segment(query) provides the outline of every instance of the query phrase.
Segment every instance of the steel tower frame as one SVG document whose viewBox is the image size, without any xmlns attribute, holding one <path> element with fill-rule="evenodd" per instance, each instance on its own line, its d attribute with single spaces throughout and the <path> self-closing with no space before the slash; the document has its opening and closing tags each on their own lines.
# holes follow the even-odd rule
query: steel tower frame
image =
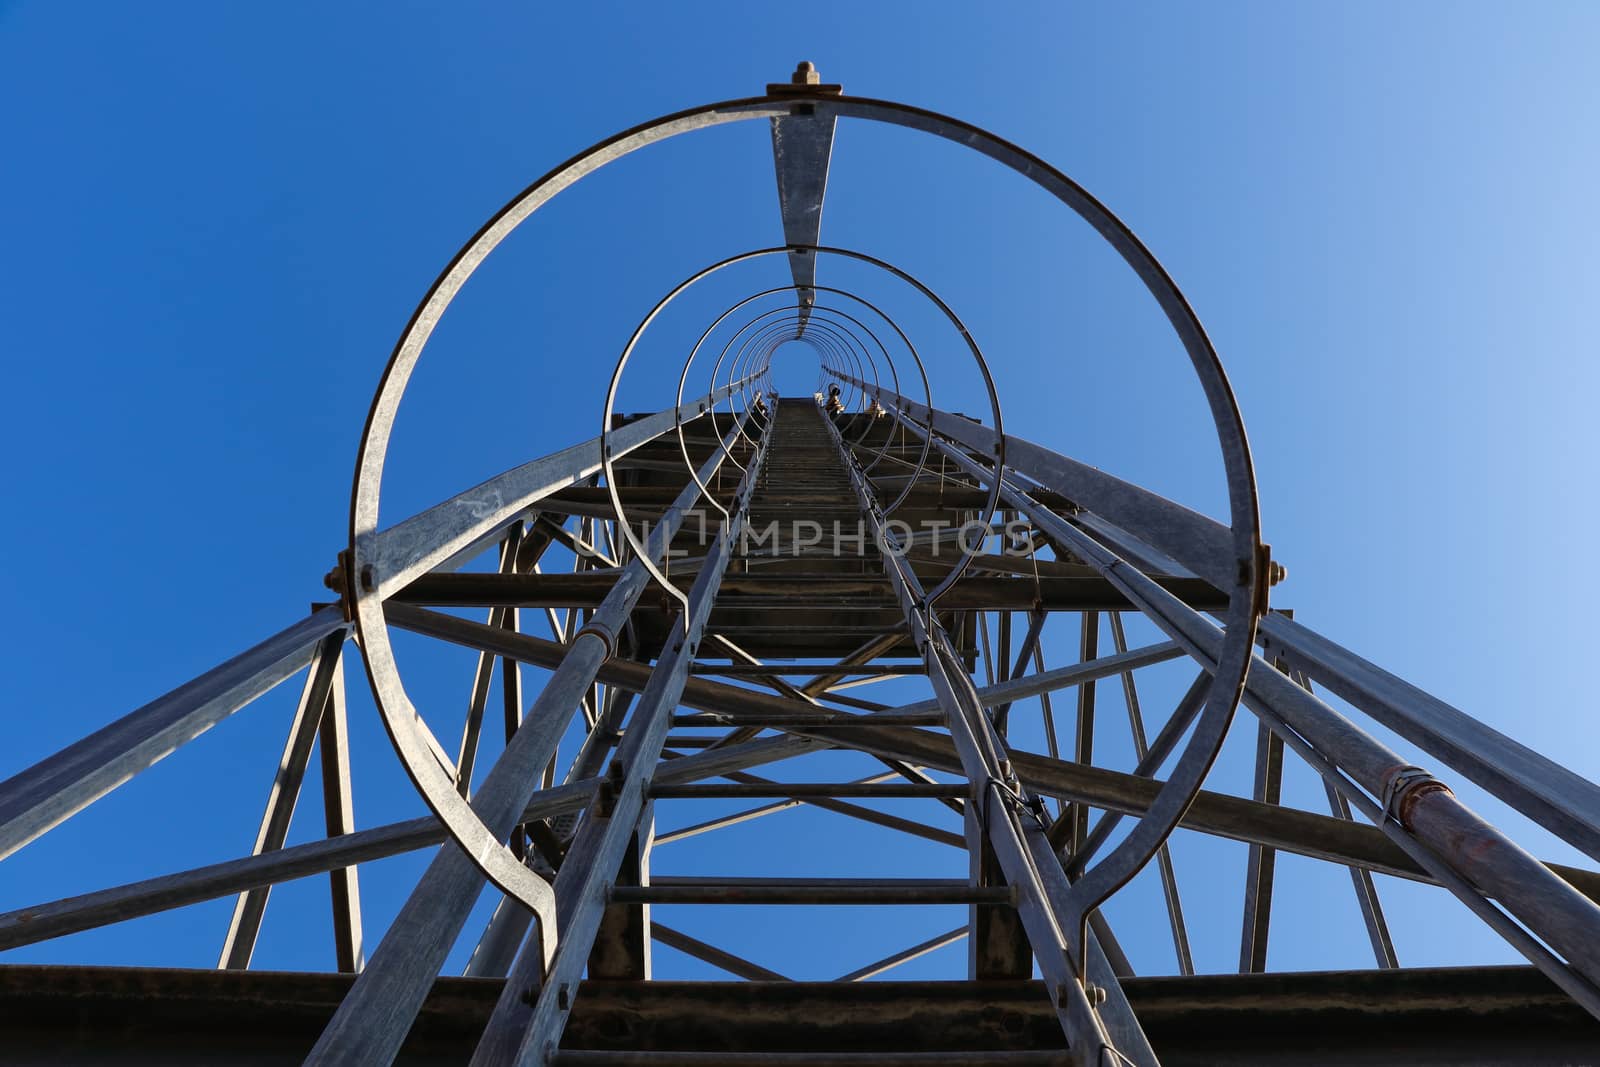
<svg viewBox="0 0 1600 1067">
<path fill-rule="evenodd" d="M 1587 1014 L 1600 1018 L 1600 873 L 1537 860 L 1412 758 L 1436 760 L 1592 858 L 1600 861 L 1600 788 L 1328 639 L 1268 602 L 1281 570 L 1261 540 L 1248 443 L 1220 361 L 1174 281 L 1112 212 L 1044 161 L 970 124 L 900 104 L 849 97 L 806 65 L 762 96 L 678 112 L 609 138 L 549 172 L 489 221 L 441 274 L 402 335 L 372 405 L 357 464 L 349 543 L 328 580 L 337 602 L 0 784 L 0 858 L 20 848 L 298 673 L 304 683 L 250 855 L 0 914 L 0 948 L 12 948 L 211 899 L 236 898 L 218 968 L 248 969 L 273 884 L 328 874 L 338 970 L 354 975 L 305 1062 L 382 1064 L 396 1060 L 486 882 L 504 894 L 467 973 L 505 978 L 473 1053 L 473 1063 L 1161 1063 L 1125 986 L 1133 971 L 1100 906 L 1153 862 L 1180 975 L 1195 972 L 1169 837 L 1178 827 L 1249 844 L 1238 971 L 1263 973 L 1277 853 L 1304 855 L 1347 867 L 1377 970 L 1399 965 L 1373 873 L 1445 887 Z M 1008 432 L 984 355 L 953 310 L 907 270 L 821 241 L 821 215 L 837 121 L 889 123 L 957 142 L 1025 176 L 1088 221 L 1149 287 L 1193 362 L 1218 433 L 1230 493 L 1226 523 Z M 770 120 L 784 245 L 733 256 L 680 283 L 646 316 L 615 367 L 597 437 L 523 464 L 399 523 L 379 523 L 379 493 L 390 430 L 410 376 L 444 310 L 489 252 L 546 202 L 605 163 L 669 137 L 757 118 Z M 964 937 L 979 998 L 1038 976 L 1057 1042 L 975 1056 L 867 1048 L 800 1052 L 563 1045 L 588 990 L 649 979 L 652 939 L 765 988 L 783 975 L 650 919 L 651 904 L 967 904 L 969 923 L 840 977 L 854 984 Z M 803 805 L 969 851 L 969 879 L 651 878 L 652 847 Z M 676 399 L 647 417 L 621 418 L 613 407 L 635 343 L 673 299 L 713 272 L 766 255 L 787 259 L 793 285 L 752 295 L 709 326 L 684 363 Z M 961 333 L 988 388 L 981 421 L 936 405 L 925 364 L 899 326 L 862 297 L 819 282 L 819 260 L 847 257 L 913 286 Z M 343 661 L 353 639 L 396 751 L 433 815 L 357 830 L 351 798 Z M 392 629 L 476 651 L 464 733 L 452 754 L 410 700 L 390 643 Z M 359 864 L 441 844 L 400 913 L 365 960 L 357 878 Z M 863 522 L 848 558 L 807 552 L 794 531 L 763 544 L 758 519 L 799 506 L 824 519 Z M 1258 720 L 1253 792 L 1241 798 L 1203 788 L 1238 706 Z M 754 769 L 836 749 L 870 754 L 884 770 L 860 781 L 769 781 Z M 1130 773 L 1094 764 L 1099 682 L 1115 682 L 1126 708 L 1137 764 Z M 770 367 L 778 346 L 797 339 L 816 349 L 822 374 L 816 397 L 777 397 Z M 1146 719 L 1137 672 L 1187 657 L 1195 680 L 1168 717 Z M 658 838 L 656 804 L 684 798 L 745 798 L 759 805 Z M 289 824 L 314 752 L 320 760 L 327 838 L 287 846 Z M 1323 778 L 1327 815 L 1280 804 L 1287 751 Z M 849 694 L 856 681 L 925 676 L 932 699 L 889 707 Z M 927 801 L 961 813 L 962 834 L 870 806 L 883 799 Z M 501 685 L 506 748 L 484 773 L 477 767 L 496 673 Z M 1077 632 L 1081 662 L 1048 667 L 1041 634 L 1060 615 Z M 1007 725 L 1031 701 L 1044 718 L 1048 753 L 1014 748 Z M 684 388 L 722 323 L 734 327 L 702 392 Z M 1319 695 L 1322 689 L 1416 749 L 1404 756 Z M 957 538 L 954 564 L 936 560 L 939 532 L 977 525 L 979 543 Z M 1070 746 L 1058 742 L 1052 697 L 1074 692 Z M 575 552 L 572 574 L 541 571 L 539 559 L 555 544 Z M 1130 648 L 1126 616 L 1137 613 L 1165 639 Z M 546 686 L 526 700 L 517 665 L 549 669 Z M 937 519 L 933 539 L 902 533 L 912 514 Z M 548 617 L 548 640 L 521 627 L 524 609 Z M 578 721 L 586 739 L 564 762 L 558 745 Z M 710 1009 L 679 989 L 684 1013 Z M 489 553 L 493 569 L 462 569 Z"/>
</svg>

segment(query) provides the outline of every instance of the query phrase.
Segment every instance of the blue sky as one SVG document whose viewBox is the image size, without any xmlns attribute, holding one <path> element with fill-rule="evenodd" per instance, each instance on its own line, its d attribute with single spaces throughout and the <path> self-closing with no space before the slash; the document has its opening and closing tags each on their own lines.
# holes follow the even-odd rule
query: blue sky
<svg viewBox="0 0 1600 1067">
<path fill-rule="evenodd" d="M 1255 452 L 1265 534 L 1291 573 L 1275 600 L 1315 627 L 1592 778 L 1600 774 L 1590 688 L 1596 457 L 1594 302 L 1600 275 L 1594 7 L 1443 4 L 1020 5 L 982 17 L 956 5 L 808 5 L 806 16 L 738 4 L 547 11 L 513 5 L 96 6 L 0 4 L 0 131 L 0 311 L 7 326 L 3 473 L 8 733 L 0 775 L 12 773 L 300 617 L 344 538 L 352 460 L 366 406 L 394 339 L 434 275 L 486 217 L 533 178 L 590 142 L 662 112 L 757 92 L 807 58 L 852 93 L 902 100 L 972 120 L 1056 163 L 1118 212 L 1161 258 L 1205 321 L 1236 387 Z M 900 131 L 841 126 L 823 236 L 913 268 L 955 305 L 996 366 L 1011 428 L 1215 512 L 1220 472 L 1192 379 L 1153 305 L 1083 226 L 996 168 Z M 723 255 L 780 240 L 765 129 L 747 123 L 643 152 L 583 183 L 499 252 L 447 318 L 407 400 L 393 452 L 392 520 L 494 470 L 595 433 L 604 377 L 637 319 L 669 284 Z M 294 696 L 288 686 L 5 862 L 0 907 L 8 908 L 247 852 Z M 1343 871 L 1286 860 L 1273 967 L 1353 966 L 1364 958 Z M 210 966 L 227 920 L 223 901 L 0 957 Z M 1439 891 L 1382 882 L 1403 963 L 1510 961 L 1509 953 Z M 1203 970 L 1234 965 L 1242 852 L 1177 838 L 1175 846 Z M 260 957 L 263 966 L 327 967 L 325 885 L 310 879 L 275 893 Z M 420 812 L 353 672 L 358 824 Z M 877 914 L 833 920 L 864 961 L 956 923 Z M 369 935 L 397 908 L 422 859 L 409 856 L 362 870 Z M 1151 971 L 1167 966 L 1148 882 L 1111 913 Z M 824 840 L 830 823 L 791 813 L 729 833 Z M 728 920 L 719 944 L 785 928 L 789 917 L 748 913 Z M 955 396 L 978 402 L 945 340 L 931 341 Z M 828 857 L 840 867 L 898 862 L 897 843 Z M 802 944 L 809 978 L 844 960 L 837 944 Z M 1293 768 L 1287 798 L 1319 804 L 1304 768 Z M 1218 774 L 1249 766 L 1247 735 L 1232 742 Z M 929 957 L 918 974 L 949 976 L 960 956 Z M 1571 854 L 1531 829 L 1523 839 L 1554 860 Z M 702 973 L 663 949 L 661 967 Z"/>
</svg>

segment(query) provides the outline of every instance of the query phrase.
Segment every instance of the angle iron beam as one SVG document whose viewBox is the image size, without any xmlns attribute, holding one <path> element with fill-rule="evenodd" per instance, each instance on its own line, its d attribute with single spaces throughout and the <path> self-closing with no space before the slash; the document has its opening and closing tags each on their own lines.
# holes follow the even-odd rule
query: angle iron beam
<svg viewBox="0 0 1600 1067">
<path fill-rule="evenodd" d="M 288 847 L 274 853 L 244 857 L 0 913 L 0 951 L 235 894 L 251 888 L 324 873 L 442 844 L 449 836 L 437 819 L 427 816 Z M 743 746 L 686 756 L 659 769 L 657 780 L 687 780 L 724 774 L 731 770 L 785 760 L 818 749 L 811 739 L 787 737 L 758 740 Z M 536 794 L 521 814 L 524 822 L 581 811 L 588 803 L 600 780 L 589 777 Z"/>
<path fill-rule="evenodd" d="M 1270 846 L 1254 843 L 1249 846 L 1243 907 L 1239 972 L 1243 974 L 1264 972 L 1267 968 L 1267 958 L 1276 853 Z M 1281 798 L 1284 740 L 1264 723 L 1258 723 L 1253 795 L 1255 801 L 1278 805 Z"/>
<path fill-rule="evenodd" d="M 605 883 L 614 878 L 647 800 L 646 792 L 661 756 L 673 709 L 679 703 L 709 615 L 730 559 L 766 455 L 765 436 L 747 465 L 736 496 L 737 505 L 711 549 L 690 593 L 680 635 L 663 652 L 635 706 L 628 727 L 612 761 L 605 798 L 582 823 L 556 881 L 560 941 L 553 957 L 545 960 L 530 941 L 514 966 L 473 1057 L 473 1064 L 548 1064 L 557 1046 L 606 905 Z"/>
<path fill-rule="evenodd" d="M 320 723 L 318 744 L 324 803 L 324 826 L 329 840 L 355 833 L 350 765 L 350 742 L 342 658 L 337 664 L 328 702 Z M 342 973 L 357 973 L 364 967 L 362 920 L 357 869 L 353 864 L 329 870 L 331 906 L 336 967 Z"/>
<path fill-rule="evenodd" d="M 974 887 L 963 881 L 945 885 L 899 885 L 890 880 L 874 879 L 860 885 L 794 882 L 787 884 L 753 885 L 704 884 L 665 884 L 659 879 L 649 886 L 614 886 L 609 895 L 609 901 L 658 904 L 855 906 L 872 905 L 949 905 L 979 902 L 1012 903 L 1015 899 L 1012 889 L 1006 886 Z"/>
<path fill-rule="evenodd" d="M 1260 627 L 1264 656 L 1282 656 L 1290 665 L 1418 746 L 1595 859 L 1600 860 L 1600 784 L 1593 783 L 1282 614 L 1272 613 L 1263 618 Z"/>
<path fill-rule="evenodd" d="M 1382 830 L 1592 1013 L 1600 1017 L 1600 907 L 1458 800 L 1442 782 L 1409 763 L 1257 656 L 1246 687 L 1243 704 L 1285 734 L 1291 731 L 1305 744 L 1302 752 L 1354 802 L 1383 798 L 1377 821 Z M 1145 603 L 1145 613 L 1190 651 L 1203 666 L 1213 666 L 1224 642 L 1216 626 L 1128 568 L 1115 569 L 1116 557 L 1090 537 L 1008 487 L 1003 495 L 1008 504 L 1029 515 L 1034 523 L 1087 559 L 1102 559 L 1106 572 L 1131 598 Z M 982 472 L 979 462 L 940 442 L 941 452 L 966 469 Z M 1495 899 L 1526 929 L 1521 932 L 1487 902 Z"/>
<path fill-rule="evenodd" d="M 480 892 L 485 878 L 477 863 L 459 849 L 444 849 L 432 860 L 361 975 L 306 1059 L 308 1064 L 392 1061 Z M 503 840 L 509 837 L 578 704 L 613 651 L 615 636 L 651 581 L 643 560 L 636 560 L 623 571 L 587 630 L 573 640 L 524 720 L 488 774 L 474 802 L 474 810 L 492 834 Z M 651 551 L 664 554 L 686 511 L 699 496 L 699 486 L 692 480 L 646 544 Z M 720 450 L 699 471 L 701 484 L 713 476 L 726 453 Z M 555 929 L 542 928 L 538 934 L 549 952 L 563 935 L 558 921 Z M 498 630 L 513 647 L 522 635 Z M 508 662 L 520 658 L 500 653 Z"/>
<path fill-rule="evenodd" d="M 1128 482 L 1019 437 L 1005 435 L 1007 464 L 1046 488 L 1060 493 L 1078 506 L 1140 532 L 1155 546 L 1219 589 L 1231 589 L 1237 582 L 1237 565 L 1228 529 L 1213 519 Z M 887 406 L 892 406 L 923 427 L 931 424 L 934 432 L 986 456 L 990 455 L 995 444 L 993 429 L 963 417 L 921 404 L 888 389 L 840 374 Z M 1038 502 L 1025 497 L 1030 506 Z"/>
<path fill-rule="evenodd" d="M 609 588 L 610 570 L 599 573 L 527 573 L 433 572 L 421 575 L 395 594 L 391 601 L 438 607 L 584 608 L 596 606 Z M 1121 592 L 1100 576 L 1011 577 L 971 576 L 956 584 L 939 603 L 942 610 L 1031 611 L 1129 610 L 1132 606 Z M 893 608 L 893 600 L 888 584 L 870 576 L 797 578 L 782 574 L 730 575 L 724 609 L 793 606 L 799 601 L 814 601 L 817 606 Z M 1199 578 L 1161 577 L 1157 582 L 1192 607 L 1208 611 L 1225 608 L 1227 598 Z M 687 570 L 674 584 L 686 589 L 693 572 Z"/>
<path fill-rule="evenodd" d="M 751 981 L 786 982 L 791 980 L 783 975 L 702 941 L 675 929 L 653 921 L 650 926 L 651 937 L 661 943 L 741 978 Z"/>
<path fill-rule="evenodd" d="M 840 976 L 835 982 L 857 982 L 876 977 L 896 967 L 966 938 L 968 934 L 967 927 L 957 927 Z"/>
<path fill-rule="evenodd" d="M 946 632 L 918 609 L 922 591 L 914 574 L 889 550 L 875 496 L 857 469 L 832 421 L 825 419 L 861 508 L 871 524 L 885 571 L 891 578 L 916 644 L 922 653 L 939 702 L 947 712 L 950 735 L 962 767 L 974 791 L 973 803 L 982 813 L 983 830 L 1015 896 L 1014 900 L 1068 1041 L 1073 1062 L 1083 1067 L 1098 1067 L 1106 1050 L 1143 1067 L 1154 1067 L 1156 1059 L 1092 930 L 1083 936 L 1063 919 L 1068 879 L 1040 827 L 1020 817 L 1008 804 L 1024 788 L 1020 782 L 1006 782 L 1012 775 L 1004 740 L 995 732 L 969 677 L 952 669 L 959 661 Z M 1105 992 L 1103 1002 L 1091 1006 L 1087 988 L 1090 983 Z"/>
<path fill-rule="evenodd" d="M 578 484 L 602 468 L 601 441 L 598 437 L 520 465 L 388 528 L 363 535 L 366 544 L 364 554 L 374 568 L 373 592 L 385 600 L 425 573 L 464 563 L 487 541 L 495 539 L 516 518 L 530 514 L 540 500 L 559 489 Z M 700 417 L 746 384 L 742 381 L 722 386 L 703 397 L 625 424 L 613 431 L 608 439 L 614 455 L 619 457 L 673 430 L 675 423 Z"/>
<path fill-rule="evenodd" d="M 1248 799 L 1202 790 L 1180 824 L 1185 828 L 1247 842 L 1260 840 L 1280 850 L 1366 868 L 1412 880 L 1430 882 L 1436 878 L 1381 829 L 1299 810 L 1259 805 Z M 1161 786 L 1159 781 L 1102 768 L 1081 766 L 1034 753 L 1013 752 L 1012 760 L 1030 791 L 1135 815 L 1143 812 Z M 914 729 L 819 728 L 792 728 L 833 745 L 959 774 L 961 766 L 947 736 Z M 804 702 L 693 677 L 685 687 L 683 705 L 705 711 L 737 715 L 741 711 L 802 716 L 815 707 Z M 400 604 L 389 612 L 392 623 L 475 647 L 498 647 L 505 637 L 481 624 Z M 601 681 L 638 692 L 648 680 L 649 668 L 626 661 L 610 661 L 600 671 Z M 560 661 L 562 645 L 519 634 L 515 653 L 526 662 L 554 665 Z M 1600 873 L 1552 863 L 1545 866 L 1591 898 L 1600 901 Z M 1007 685 L 1029 683 L 1042 676 L 1030 676 Z"/>
<path fill-rule="evenodd" d="M 1157 853 L 1158 871 L 1180 976 L 1189 976 L 1194 973 L 1192 953 L 1186 927 L 1176 875 L 1170 848 L 1165 842 Z M 1149 750 L 1139 697 L 1133 673 L 1129 671 L 1121 675 L 1123 692 L 1136 759 L 1144 760 Z M 1128 650 L 1124 624 L 1120 613 L 1111 613 L 1110 626 L 1115 653 L 1125 654 Z"/>
<path fill-rule="evenodd" d="M 787 116 L 771 118 L 772 143 L 784 242 L 791 247 L 788 258 L 796 293 L 798 316 L 795 338 L 802 338 L 815 300 L 816 254 L 806 247 L 820 245 L 821 216 L 829 169 L 836 119 L 831 112 L 818 113 L 811 105 L 801 103 Z"/>
<path fill-rule="evenodd" d="M 345 637 L 341 631 L 324 638 L 314 652 L 302 692 L 290 724 L 285 747 L 275 773 L 252 853 L 259 854 L 280 850 L 285 843 L 312 751 L 331 699 Z M 242 893 L 236 900 L 217 965 L 219 969 L 246 970 L 254 951 L 271 887 L 263 886 Z"/>
<path fill-rule="evenodd" d="M 206 731 L 305 667 L 324 638 L 349 629 L 338 607 L 326 607 L 163 696 L 0 783 L 0 860 Z"/>
</svg>

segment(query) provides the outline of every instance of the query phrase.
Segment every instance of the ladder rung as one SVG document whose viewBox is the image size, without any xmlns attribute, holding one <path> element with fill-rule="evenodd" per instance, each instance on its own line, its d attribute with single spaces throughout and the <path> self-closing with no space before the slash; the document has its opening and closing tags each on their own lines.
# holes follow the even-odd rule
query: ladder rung
<svg viewBox="0 0 1600 1067">
<path fill-rule="evenodd" d="M 1071 1060 L 1065 1051 L 1028 1050 L 937 1052 L 784 1052 L 740 1051 L 732 1052 L 559 1050 L 554 1057 L 555 1067 L 880 1067 L 1048 1067 L 1067 1067 Z"/>
<path fill-rule="evenodd" d="M 1013 889 L 1002 886 L 973 886 L 964 882 L 944 880 L 758 879 L 732 879 L 683 881 L 659 879 L 649 886 L 615 886 L 610 893 L 614 903 L 663 904 L 837 905 L 864 905 L 1014 903 Z"/>
<path fill-rule="evenodd" d="M 735 797 L 748 798 L 808 798 L 813 797 L 836 798 L 964 798 L 970 793 L 967 784 L 927 783 L 763 783 L 713 782 L 709 783 L 669 783 L 653 786 L 652 795 L 658 798 L 678 799 Z"/>
<path fill-rule="evenodd" d="M 891 727 L 908 726 L 946 726 L 949 720 L 942 711 L 902 711 L 898 709 L 882 712 L 851 713 L 820 708 L 816 713 L 759 713 L 742 711 L 735 713 L 703 713 L 675 715 L 671 721 L 674 727 L 701 727 L 718 728 L 747 726 L 769 728 L 795 728 L 849 726 Z"/>
</svg>

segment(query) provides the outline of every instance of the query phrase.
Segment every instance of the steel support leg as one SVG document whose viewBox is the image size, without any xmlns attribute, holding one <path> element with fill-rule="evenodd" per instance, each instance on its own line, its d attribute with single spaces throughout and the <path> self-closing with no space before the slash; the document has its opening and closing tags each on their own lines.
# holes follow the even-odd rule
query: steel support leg
<svg viewBox="0 0 1600 1067">
<path fill-rule="evenodd" d="M 1256 843 L 1250 846 L 1245 888 L 1239 973 L 1260 973 L 1266 970 L 1267 953 L 1276 853 L 1271 847 Z M 1282 739 L 1264 723 L 1258 725 L 1253 797 L 1256 801 L 1275 805 L 1280 802 L 1284 745 Z"/>
<path fill-rule="evenodd" d="M 766 448 L 758 446 L 746 469 L 730 513 L 691 589 L 681 630 L 664 651 L 639 698 L 602 790 L 581 825 L 555 883 L 561 940 L 548 968 L 529 942 L 513 969 L 473 1058 L 474 1065 L 548 1064 L 554 1055 L 608 901 L 608 884 L 613 882 L 645 809 L 648 787 L 661 757 L 662 748 L 723 576 L 738 541 L 751 493 L 760 474 Z"/>
<path fill-rule="evenodd" d="M 329 839 L 353 834 L 354 824 L 350 769 L 350 750 L 342 659 L 335 668 L 335 675 L 319 732 L 319 747 L 324 798 L 325 829 Z M 360 898 L 356 866 L 349 864 L 329 871 L 336 963 L 339 971 L 348 973 L 360 972 L 364 963 Z"/>
</svg>

